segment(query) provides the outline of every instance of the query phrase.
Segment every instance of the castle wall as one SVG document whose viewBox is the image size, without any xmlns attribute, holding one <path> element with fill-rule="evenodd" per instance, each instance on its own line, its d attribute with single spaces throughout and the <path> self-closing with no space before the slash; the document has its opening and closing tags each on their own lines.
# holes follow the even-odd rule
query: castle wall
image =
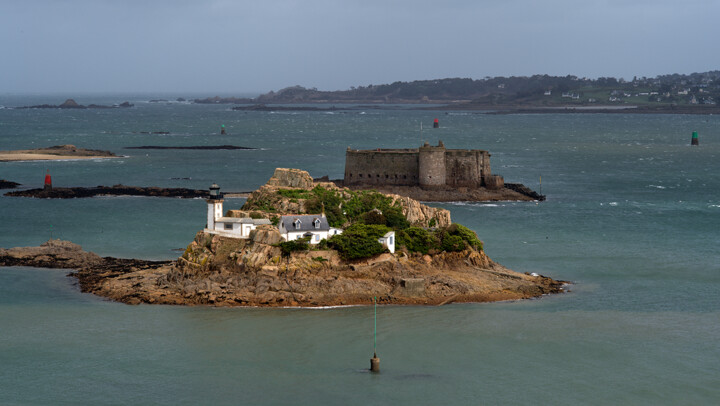
<svg viewBox="0 0 720 406">
<path fill-rule="evenodd" d="M 346 153 L 346 162 L 344 180 L 345 185 L 396 185 L 411 186 L 418 185 L 418 149 L 376 150 L 352 150 L 348 149 Z"/>
<path fill-rule="evenodd" d="M 418 149 L 403 149 L 347 150 L 344 181 L 345 185 L 381 185 L 420 186 L 424 188 L 439 188 L 444 186 L 459 187 L 477 187 L 489 185 L 497 186 L 499 180 L 492 178 L 490 170 L 490 154 L 483 150 L 446 150 L 441 140 L 437 146 L 431 146 L 426 143 Z"/>
<path fill-rule="evenodd" d="M 459 187 L 477 187 L 484 184 L 484 177 L 489 175 L 489 152 L 480 150 L 447 150 L 445 161 L 447 185 Z"/>
</svg>

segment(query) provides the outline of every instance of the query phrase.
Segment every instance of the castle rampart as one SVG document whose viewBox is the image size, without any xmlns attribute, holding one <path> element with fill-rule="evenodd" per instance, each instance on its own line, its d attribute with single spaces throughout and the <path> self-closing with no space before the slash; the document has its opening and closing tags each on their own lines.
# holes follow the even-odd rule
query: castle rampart
<svg viewBox="0 0 720 406">
<path fill-rule="evenodd" d="M 490 152 L 483 150 L 460 150 L 446 149 L 441 140 L 437 146 L 431 146 L 427 143 L 419 148 L 411 149 L 392 149 L 358 150 L 347 149 L 344 185 L 371 186 L 419 186 L 425 189 L 431 189 L 447 187 L 468 187 L 472 188 L 485 187 L 495 189 L 503 187 L 502 177 L 490 173 Z"/>
</svg>

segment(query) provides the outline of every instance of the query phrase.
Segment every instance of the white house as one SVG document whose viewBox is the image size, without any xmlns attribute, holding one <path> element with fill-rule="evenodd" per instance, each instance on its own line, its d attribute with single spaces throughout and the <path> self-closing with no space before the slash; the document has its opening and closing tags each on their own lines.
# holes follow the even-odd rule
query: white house
<svg viewBox="0 0 720 406">
<path fill-rule="evenodd" d="M 334 235 L 341 234 L 342 230 L 330 226 L 324 214 L 319 215 L 315 214 L 313 215 L 285 215 L 281 216 L 278 226 L 280 232 L 283 238 L 287 241 L 292 241 L 304 237 L 310 237 L 310 244 L 318 244 L 322 239 L 328 239 Z"/>
<path fill-rule="evenodd" d="M 254 230 L 258 225 L 271 224 L 270 220 L 266 219 L 259 219 L 226 217 L 223 216 L 223 202 L 222 195 L 219 191 L 219 185 L 213 184 L 210 188 L 210 197 L 206 200 L 208 205 L 207 216 L 207 223 L 204 231 L 211 234 L 215 234 L 228 237 L 239 238 L 249 238 L 250 231 Z"/>
<path fill-rule="evenodd" d="M 394 253 L 395 251 L 395 233 L 394 231 L 390 231 L 383 236 L 378 241 L 382 246 L 390 251 L 390 253 Z"/>
</svg>

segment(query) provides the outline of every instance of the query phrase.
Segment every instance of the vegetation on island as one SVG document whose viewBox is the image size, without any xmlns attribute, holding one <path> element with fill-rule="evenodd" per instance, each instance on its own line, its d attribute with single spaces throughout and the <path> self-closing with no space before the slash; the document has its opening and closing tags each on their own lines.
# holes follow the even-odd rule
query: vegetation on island
<svg viewBox="0 0 720 406">
<path fill-rule="evenodd" d="M 410 253 L 432 254 L 444 251 L 449 252 L 462 251 L 469 248 L 481 251 L 484 246 L 473 231 L 459 224 L 452 224 L 446 227 L 436 227 L 436 219 L 431 219 L 427 227 L 412 226 L 403 213 L 402 206 L 391 197 L 373 190 L 353 191 L 345 189 L 331 189 L 316 185 L 313 189 L 280 189 L 248 202 L 244 208 L 250 210 L 265 210 L 273 214 L 277 211 L 276 207 L 285 199 L 302 205 L 305 213 L 319 213 L 324 212 L 330 226 L 344 229 L 343 233 L 322 241 L 314 247 L 307 238 L 278 243 L 284 256 L 289 256 L 292 252 L 328 248 L 337 250 L 343 259 L 350 260 L 368 258 L 382 253 L 386 249 L 377 241 L 389 232 L 396 231 L 396 245 Z"/>
</svg>

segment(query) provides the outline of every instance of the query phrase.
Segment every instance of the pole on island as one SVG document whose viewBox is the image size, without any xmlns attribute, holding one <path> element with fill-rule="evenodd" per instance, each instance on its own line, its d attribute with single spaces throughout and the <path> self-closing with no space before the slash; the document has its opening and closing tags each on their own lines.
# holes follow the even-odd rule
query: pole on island
<svg viewBox="0 0 720 406">
<path fill-rule="evenodd" d="M 540 174 L 539 181 L 539 194 L 542 195 L 542 178 Z"/>
<path fill-rule="evenodd" d="M 691 145 L 699 145 L 698 133 L 697 131 L 693 131 L 692 134 Z"/>
<path fill-rule="evenodd" d="M 371 357 L 371 362 L 370 371 L 376 373 L 380 372 L 379 366 L 380 360 L 377 356 L 376 352 L 377 338 L 377 298 L 373 296 L 374 308 L 374 353 L 372 359 Z"/>
</svg>

